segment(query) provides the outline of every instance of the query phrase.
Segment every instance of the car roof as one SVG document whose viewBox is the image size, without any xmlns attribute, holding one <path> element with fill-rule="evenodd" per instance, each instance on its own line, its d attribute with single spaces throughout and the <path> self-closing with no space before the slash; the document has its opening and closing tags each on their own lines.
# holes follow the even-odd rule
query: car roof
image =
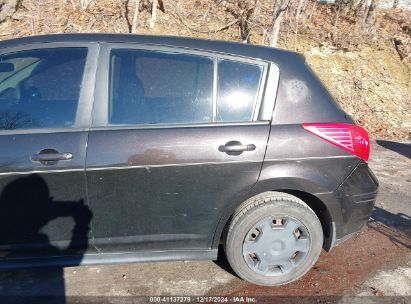
<svg viewBox="0 0 411 304">
<path fill-rule="evenodd" d="M 258 45 L 218 40 L 210 40 L 184 37 L 148 35 L 124 34 L 92 33 L 69 33 L 65 34 L 53 34 L 32 36 L 0 41 L 0 48 L 17 46 L 38 43 L 73 42 L 110 43 L 134 43 L 186 48 L 222 53 L 239 56 L 259 59 L 273 61 L 279 64 L 291 60 L 304 60 L 303 56 L 297 53 L 281 49 Z"/>
</svg>

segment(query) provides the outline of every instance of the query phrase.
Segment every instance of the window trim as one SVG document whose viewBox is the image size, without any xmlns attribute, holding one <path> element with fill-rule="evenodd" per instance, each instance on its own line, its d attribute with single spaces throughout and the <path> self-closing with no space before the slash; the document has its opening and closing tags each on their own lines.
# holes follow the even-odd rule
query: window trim
<svg viewBox="0 0 411 304">
<path fill-rule="evenodd" d="M 123 129 L 128 127 L 132 129 L 136 128 L 141 129 L 172 127 L 204 126 L 204 123 L 172 123 L 150 124 L 127 124 L 113 125 L 109 124 L 109 90 L 110 54 L 112 49 L 125 49 L 157 51 L 159 52 L 180 54 L 195 55 L 210 58 L 213 62 L 214 66 L 212 95 L 213 99 L 213 121 L 205 124 L 208 126 L 235 125 L 248 125 L 257 123 L 262 121 L 259 114 L 263 103 L 262 99 L 267 81 L 268 70 L 270 63 L 262 60 L 251 58 L 218 53 L 210 51 L 204 51 L 186 48 L 133 43 L 101 43 L 100 48 L 100 54 L 97 72 L 96 85 L 94 103 L 95 103 L 92 115 L 92 129 L 99 129 L 103 127 L 114 129 L 118 128 Z M 257 101 L 253 110 L 253 118 L 251 121 L 229 122 L 219 122 L 215 121 L 217 97 L 217 85 L 218 79 L 216 76 L 218 72 L 218 60 L 229 60 L 243 63 L 247 63 L 262 66 L 263 71 L 257 96 Z M 266 122 L 272 120 L 267 118 Z"/>
<path fill-rule="evenodd" d="M 198 128 L 221 127 L 231 127 L 253 125 L 270 125 L 271 121 L 254 121 L 252 122 L 227 122 L 205 123 L 195 123 L 189 124 L 185 123 L 177 124 L 143 124 L 127 125 L 129 124 L 118 125 L 96 126 L 92 128 L 92 131 L 99 131 L 122 130 L 134 130 L 157 129 L 176 129 Z"/>
<path fill-rule="evenodd" d="M 258 120 L 263 121 L 268 121 L 272 122 L 278 92 L 280 76 L 280 70 L 278 65 L 272 62 L 269 65 L 267 73 L 265 86 L 263 89 L 264 94 L 260 105 L 260 109 L 257 114 L 258 114 Z"/>
<path fill-rule="evenodd" d="M 212 102 L 212 123 L 214 123 L 216 122 L 217 114 L 217 109 L 218 89 L 218 65 L 219 59 L 215 57 L 213 60 L 213 83 Z"/>
<path fill-rule="evenodd" d="M 84 131 L 89 129 L 91 125 L 91 114 L 93 105 L 93 101 L 95 82 L 99 51 L 99 43 L 83 42 L 54 42 L 52 43 L 34 43 L 23 45 L 0 48 L 0 55 L 7 55 L 23 51 L 27 51 L 41 49 L 68 48 L 83 48 L 87 49 L 84 68 L 81 82 L 78 102 L 74 122 L 72 126 L 65 128 L 36 128 L 26 129 L 4 130 L 0 130 L 0 135 L 36 134 L 55 133 Z"/>
</svg>

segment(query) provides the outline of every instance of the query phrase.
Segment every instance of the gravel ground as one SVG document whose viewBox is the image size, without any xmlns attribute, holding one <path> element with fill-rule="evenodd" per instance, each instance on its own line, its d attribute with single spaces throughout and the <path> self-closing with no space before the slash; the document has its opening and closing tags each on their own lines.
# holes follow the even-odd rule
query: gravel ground
<svg viewBox="0 0 411 304">
<path fill-rule="evenodd" d="M 397 227 L 397 235 L 402 235 L 402 241 L 399 242 L 399 246 L 404 245 L 411 249 L 411 193 L 410 189 L 411 185 L 411 144 L 404 142 L 396 142 L 379 140 L 374 146 L 374 157 L 370 163 L 371 167 L 378 177 L 381 185 L 380 192 L 373 218 L 382 230 L 386 227 Z M 403 265 L 393 269 L 379 271 L 365 282 L 359 295 L 364 296 L 370 295 L 385 296 L 404 296 L 411 297 L 411 250 L 409 250 L 407 257 L 407 262 Z M 397 237 L 391 234 L 392 239 Z M 383 215 L 388 212 L 388 216 Z"/>
<path fill-rule="evenodd" d="M 378 272 L 375 276 L 367 280 L 364 284 L 365 290 L 358 294 L 362 296 L 366 295 L 373 296 L 371 295 L 388 296 L 411 296 L 411 255 L 408 255 L 408 263 L 393 270 L 382 271 Z"/>
</svg>

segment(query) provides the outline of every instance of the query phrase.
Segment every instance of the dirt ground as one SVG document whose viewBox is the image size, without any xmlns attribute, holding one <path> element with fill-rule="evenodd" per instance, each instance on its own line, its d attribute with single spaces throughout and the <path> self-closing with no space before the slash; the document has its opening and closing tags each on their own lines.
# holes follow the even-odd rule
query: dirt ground
<svg viewBox="0 0 411 304">
<path fill-rule="evenodd" d="M 368 302 L 395 300 L 395 303 L 406 303 L 410 298 L 397 298 L 392 296 L 411 296 L 411 190 L 411 143 L 403 143 L 379 140 L 373 146 L 370 164 L 381 182 L 381 191 L 372 218 L 362 231 L 329 253 L 323 252 L 319 260 L 311 271 L 297 282 L 281 287 L 272 288 L 255 286 L 239 279 L 232 271 L 222 254 L 218 261 L 173 262 L 80 267 L 70 267 L 62 269 L 9 270 L 0 272 L 0 301 L 7 299 L 4 303 L 27 303 L 29 298 L 4 298 L 4 296 L 42 296 L 40 303 L 82 303 L 86 302 L 99 303 L 131 303 L 150 302 L 149 296 L 227 296 L 229 300 L 246 300 L 246 297 L 259 303 L 271 303 L 274 298 L 298 302 L 302 299 L 317 303 L 331 303 L 364 298 L 349 298 L 356 295 L 371 296 L 367 298 Z M 399 283 L 386 287 L 385 278 L 390 279 L 390 275 L 396 278 Z M 217 300 L 200 298 L 207 302 Z"/>
</svg>

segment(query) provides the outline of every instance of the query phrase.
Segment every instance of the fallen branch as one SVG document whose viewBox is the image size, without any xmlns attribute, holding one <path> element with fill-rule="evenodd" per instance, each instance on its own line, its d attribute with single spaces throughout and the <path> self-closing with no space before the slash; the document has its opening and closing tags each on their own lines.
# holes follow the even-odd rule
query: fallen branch
<svg viewBox="0 0 411 304">
<path fill-rule="evenodd" d="M 239 22 L 239 19 L 236 19 L 216 29 L 202 30 L 199 29 L 192 26 L 185 22 L 182 16 L 177 12 L 171 12 L 171 15 L 174 15 L 174 17 L 177 17 L 182 24 L 188 29 L 195 32 L 202 33 L 210 34 L 211 33 L 216 33 L 227 29 L 233 25 Z"/>
</svg>

